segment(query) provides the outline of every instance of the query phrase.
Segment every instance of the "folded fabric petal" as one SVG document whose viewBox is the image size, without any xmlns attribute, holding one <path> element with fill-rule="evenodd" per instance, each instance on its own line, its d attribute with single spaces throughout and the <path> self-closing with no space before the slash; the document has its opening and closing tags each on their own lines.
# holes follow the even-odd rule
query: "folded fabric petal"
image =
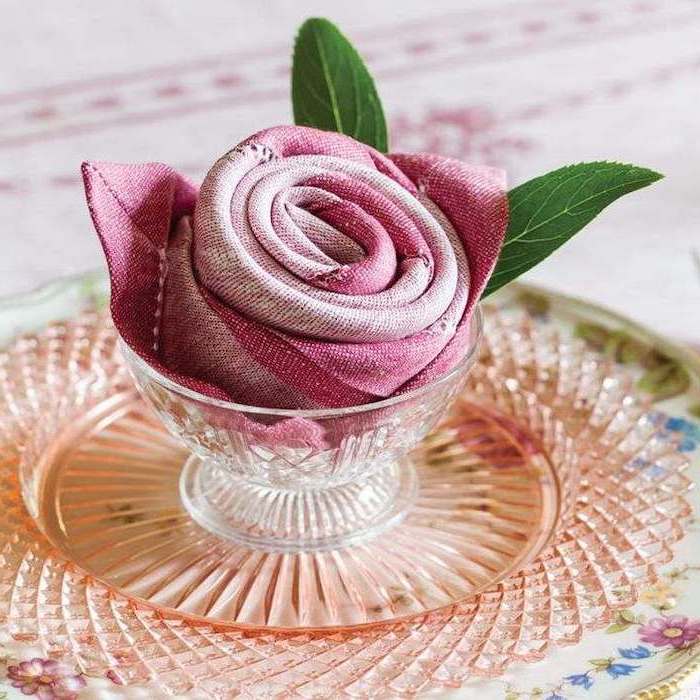
<svg viewBox="0 0 700 700">
<path fill-rule="evenodd" d="M 162 164 L 128 165 L 89 163 L 82 165 L 88 204 L 108 261 L 112 286 L 111 311 L 119 333 L 134 351 L 160 372 L 183 385 L 209 396 L 271 408 L 336 408 L 375 401 L 426 384 L 452 368 L 467 351 L 468 322 L 498 257 L 508 219 L 504 177 L 500 171 L 427 154 L 386 156 L 346 136 L 304 127 L 276 127 L 255 134 L 214 163 L 199 191 L 173 170 Z"/>
</svg>

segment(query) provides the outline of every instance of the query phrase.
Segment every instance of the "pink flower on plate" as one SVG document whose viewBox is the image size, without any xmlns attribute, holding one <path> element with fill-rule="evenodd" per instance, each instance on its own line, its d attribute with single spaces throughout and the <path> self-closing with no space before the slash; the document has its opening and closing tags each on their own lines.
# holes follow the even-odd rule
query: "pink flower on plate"
<svg viewBox="0 0 700 700">
<path fill-rule="evenodd" d="M 42 700 L 75 700 L 86 683 L 82 675 L 76 673 L 72 667 L 63 663 L 48 659 L 34 658 L 7 668 L 7 676 L 13 687 L 20 689 L 23 694 L 28 696 L 33 695 Z"/>
<path fill-rule="evenodd" d="M 639 630 L 640 640 L 658 647 L 669 645 L 679 648 L 686 646 L 696 641 L 700 635 L 700 620 L 689 620 L 687 616 L 676 616 L 662 617 L 653 619 L 646 625 L 642 626 Z"/>
</svg>

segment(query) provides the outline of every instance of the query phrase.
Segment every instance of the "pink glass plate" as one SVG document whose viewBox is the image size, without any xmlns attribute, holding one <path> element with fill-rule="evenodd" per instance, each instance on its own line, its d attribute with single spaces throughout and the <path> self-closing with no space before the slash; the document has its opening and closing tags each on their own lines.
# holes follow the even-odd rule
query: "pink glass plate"
<svg viewBox="0 0 700 700">
<path fill-rule="evenodd" d="M 198 525 L 181 504 L 179 480 L 187 455 L 133 390 L 124 390 L 73 416 L 62 412 L 54 425 L 47 414 L 41 434 L 26 445 L 22 469 L 39 488 L 35 500 L 40 528 L 65 557 L 118 591 L 153 605 L 214 622 L 284 628 L 344 626 L 378 622 L 428 612 L 471 596 L 533 560 L 550 538 L 557 520 L 559 487 L 554 468 L 568 476 L 577 465 L 573 444 L 555 423 L 545 437 L 543 449 L 533 437 L 529 452 L 523 446 L 523 437 L 497 412 L 491 416 L 463 401 L 456 407 L 449 422 L 427 439 L 415 458 L 420 492 L 401 523 L 365 542 L 349 547 L 299 553 L 258 550 L 217 536 Z"/>
<path fill-rule="evenodd" d="M 0 615 L 13 635 L 41 642 L 51 654 L 69 653 L 87 671 L 110 669 L 125 682 L 152 681 L 168 693 L 197 689 L 215 696 L 234 689 L 259 695 L 282 693 L 310 696 L 401 694 L 435 687 L 458 686 L 472 675 L 496 675 L 513 661 L 541 659 L 551 645 L 576 642 L 584 629 L 607 624 L 614 610 L 634 603 L 637 587 L 655 577 L 654 565 L 670 560 L 670 545 L 683 535 L 679 520 L 689 512 L 683 497 L 689 482 L 680 473 L 686 462 L 657 432 L 624 376 L 574 343 L 562 341 L 556 334 L 537 331 L 528 323 L 516 324 L 490 319 L 486 354 L 469 387 L 470 400 L 479 403 L 478 417 L 511 442 L 516 463 L 571 442 L 579 458 L 579 474 L 561 482 L 563 508 L 553 540 L 528 566 L 462 602 L 422 616 L 362 628 L 276 633 L 187 620 L 163 609 L 142 604 L 93 578 L 48 543 L 24 508 L 17 483 L 18 445 L 46 444 L 56 426 L 49 416 L 83 416 L 123 383 L 113 332 L 103 317 L 87 317 L 17 342 L 0 360 L 3 402 L 0 406 L 0 542 L 3 564 L 0 580 Z M 45 501 L 32 501 L 32 494 L 53 492 L 54 486 L 25 458 L 23 480 L 34 513 L 45 512 Z M 454 449 L 454 428 L 448 425 L 430 439 L 426 452 Z"/>
</svg>

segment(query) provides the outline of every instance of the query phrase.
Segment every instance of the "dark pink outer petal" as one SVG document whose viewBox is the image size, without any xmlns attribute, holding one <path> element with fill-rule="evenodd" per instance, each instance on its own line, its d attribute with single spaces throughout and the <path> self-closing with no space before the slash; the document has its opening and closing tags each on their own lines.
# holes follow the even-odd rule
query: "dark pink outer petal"
<svg viewBox="0 0 700 700">
<path fill-rule="evenodd" d="M 403 386 L 402 391 L 407 391 L 432 381 L 451 369 L 464 356 L 469 337 L 471 315 L 495 267 L 504 239 L 508 223 L 508 204 L 504 171 L 482 166 L 471 166 L 460 161 L 431 154 L 392 154 L 391 159 L 446 215 L 460 235 L 469 261 L 470 273 L 469 300 L 463 317 L 452 340 L 436 359 Z"/>
<path fill-rule="evenodd" d="M 415 191 L 415 186 L 407 176 L 393 163 L 391 159 L 373 148 L 342 134 L 322 131 L 313 128 L 300 126 L 278 126 L 262 130 L 250 136 L 241 145 L 256 143 L 269 146 L 278 157 L 314 154 L 332 156 L 357 162 L 368 167 L 373 167 L 396 181 L 410 191 Z"/>
<path fill-rule="evenodd" d="M 190 210 L 194 206 L 196 191 L 169 167 L 161 164 L 125 165 L 106 163 L 83 163 L 82 170 L 89 209 L 106 255 L 111 277 L 111 307 L 116 325 L 127 341 L 134 344 L 138 352 L 150 354 L 157 337 L 155 327 L 160 311 L 160 282 L 162 270 L 162 254 L 167 244 L 172 221 L 179 215 L 175 206 L 176 192 L 179 196 L 181 215 L 188 209 L 181 203 L 189 193 L 188 202 Z"/>
<path fill-rule="evenodd" d="M 470 165 L 457 160 L 430 154 L 394 154 L 389 157 L 446 215 L 462 238 L 470 266 L 470 288 L 468 314 L 480 297 L 496 264 L 508 224 L 508 203 L 506 189 L 505 173 L 499 169 Z"/>
</svg>

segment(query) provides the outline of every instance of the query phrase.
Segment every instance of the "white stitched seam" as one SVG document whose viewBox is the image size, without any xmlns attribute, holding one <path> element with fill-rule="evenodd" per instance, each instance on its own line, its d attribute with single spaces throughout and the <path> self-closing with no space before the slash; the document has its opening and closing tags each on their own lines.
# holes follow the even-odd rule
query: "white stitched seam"
<svg viewBox="0 0 700 700">
<path fill-rule="evenodd" d="M 155 311 L 153 332 L 154 336 L 153 349 L 157 353 L 159 346 L 159 333 L 164 293 L 164 287 L 166 272 L 166 252 L 165 248 L 160 248 L 159 253 L 158 284 L 158 291 L 156 299 L 156 307 Z"/>
</svg>

